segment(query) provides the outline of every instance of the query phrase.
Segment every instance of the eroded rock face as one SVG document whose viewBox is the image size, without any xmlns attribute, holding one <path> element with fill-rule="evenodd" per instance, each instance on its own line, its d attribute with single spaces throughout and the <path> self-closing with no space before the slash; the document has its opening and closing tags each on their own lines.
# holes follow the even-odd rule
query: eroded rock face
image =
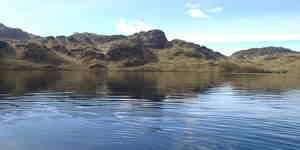
<svg viewBox="0 0 300 150">
<path fill-rule="evenodd" d="M 114 35 L 110 36 L 100 35 L 92 33 L 76 33 L 67 38 L 71 42 L 83 42 L 93 44 L 101 44 L 117 40 L 125 39 L 126 37 L 127 36 L 119 35 Z"/>
<path fill-rule="evenodd" d="M 9 56 L 15 56 L 16 55 L 16 51 L 9 45 L 9 43 L 2 41 L 0 41 L 0 57 Z"/>
<path fill-rule="evenodd" d="M 177 50 L 176 55 L 176 56 L 180 55 L 184 55 L 184 56 L 197 58 L 206 59 L 214 59 L 214 60 L 219 58 L 226 57 L 220 53 L 214 51 L 204 46 L 200 46 L 200 45 L 189 42 L 188 42 L 181 40 L 172 40 L 168 45 L 168 47 L 172 49 L 172 48 Z"/>
<path fill-rule="evenodd" d="M 132 41 L 125 40 L 127 41 L 120 41 L 117 43 L 115 43 L 111 44 L 109 48 L 108 47 L 107 60 L 112 61 L 120 61 L 125 60 L 129 61 L 134 60 L 140 60 L 138 62 L 140 63 L 129 63 L 133 66 L 134 64 L 137 65 L 143 65 L 147 63 L 156 61 L 157 58 L 156 57 L 153 52 L 149 50 L 149 49 L 142 46 L 138 43 L 135 43 Z"/>
<path fill-rule="evenodd" d="M 106 58 L 105 54 L 101 53 L 99 50 L 95 49 L 94 50 L 90 49 L 92 50 L 83 51 L 83 53 L 79 56 L 83 59 L 94 59 L 101 60 L 105 60 L 105 56 Z"/>
<path fill-rule="evenodd" d="M 6 40 L 9 43 L 0 42 L 0 56 L 6 56 L 11 55 L 17 58 L 32 61 L 32 62 L 49 64 L 53 65 L 60 64 L 67 62 L 76 65 L 85 66 L 88 68 L 104 68 L 101 65 L 105 64 L 114 65 L 115 62 L 118 66 L 130 67 L 143 65 L 151 63 L 155 63 L 165 59 L 174 58 L 177 56 L 182 56 L 210 60 L 215 60 L 224 56 L 205 47 L 192 43 L 180 40 L 174 40 L 170 42 L 168 41 L 164 32 L 160 30 L 153 30 L 146 32 L 140 32 L 130 36 L 116 35 L 108 36 L 89 33 L 76 33 L 70 36 L 55 36 L 33 38 L 33 34 L 28 34 L 19 29 L 9 28 L 0 24 L 0 38 L 8 36 L 3 34 L 1 36 L 1 31 L 6 31 L 10 35 L 12 39 Z"/>
<path fill-rule="evenodd" d="M 36 38 L 38 37 L 34 35 L 26 32 L 22 30 L 17 28 L 13 28 L 7 27 L 3 24 L 0 23 L 0 39 L 5 39 L 22 40 L 27 40 L 35 38 Z"/>
<path fill-rule="evenodd" d="M 21 52 L 19 57 L 22 59 L 30 60 L 36 62 L 40 62 L 47 61 L 49 57 L 49 49 L 47 49 L 47 48 L 34 43 L 29 43 L 25 44 L 21 44 L 17 47 L 21 49 L 20 53 Z"/>
<path fill-rule="evenodd" d="M 54 46 L 48 49 L 50 49 L 54 51 L 62 53 L 68 55 L 72 55 L 71 51 L 68 50 L 65 46 L 61 45 L 56 45 Z"/>
<path fill-rule="evenodd" d="M 151 30 L 153 31 L 143 32 L 137 33 L 133 35 L 128 37 L 129 40 L 137 41 L 138 42 L 145 47 L 150 48 L 159 49 L 167 47 L 168 41 L 166 37 L 164 32 L 160 30 Z"/>
<path fill-rule="evenodd" d="M 247 58 L 251 57 L 266 56 L 270 56 L 278 54 L 296 54 L 300 52 L 293 51 L 293 50 L 281 47 L 265 47 L 263 48 L 254 48 L 246 50 L 242 50 L 237 52 L 232 55 L 232 57 Z"/>
</svg>

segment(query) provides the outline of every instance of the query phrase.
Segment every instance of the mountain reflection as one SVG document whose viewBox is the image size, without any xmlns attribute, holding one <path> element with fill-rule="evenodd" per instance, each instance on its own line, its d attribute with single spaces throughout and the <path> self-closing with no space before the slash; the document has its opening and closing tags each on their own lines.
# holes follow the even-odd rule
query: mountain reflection
<svg viewBox="0 0 300 150">
<path fill-rule="evenodd" d="M 241 75 L 235 74 L 237 75 L 227 75 L 225 76 L 226 80 L 227 81 L 231 83 L 234 88 L 247 90 L 248 89 L 252 90 L 256 90 L 256 92 L 287 92 L 287 91 L 300 88 L 300 79 L 297 75 L 277 74 L 247 74 L 239 74 Z"/>
<path fill-rule="evenodd" d="M 222 142 L 227 139 L 226 143 L 245 145 L 244 149 L 250 149 L 262 141 L 268 141 L 255 149 L 267 149 L 278 143 L 278 137 L 283 137 L 283 149 L 292 149 L 299 146 L 299 134 L 295 134 L 296 127 L 300 124 L 299 113 L 300 79 L 296 76 L 273 74 L 253 74 L 249 75 L 233 74 L 209 74 L 186 72 L 173 73 L 169 72 L 162 73 L 82 71 L 58 72 L 0 72 L 0 146 L 5 145 L 9 141 L 16 141 L 17 149 L 32 149 L 37 144 L 46 145 L 41 149 L 55 149 L 72 145 L 67 149 L 84 149 L 87 144 L 92 144 L 99 149 L 129 149 L 156 146 L 152 149 L 188 149 L 195 145 L 208 145 L 202 149 L 216 149 L 215 144 L 221 149 L 234 149 L 234 147 L 222 147 Z M 106 146 L 114 145 L 111 148 Z"/>
<path fill-rule="evenodd" d="M 84 94 L 86 98 L 97 97 L 127 97 L 137 99 L 144 99 L 160 101 L 169 98 L 186 98 L 195 96 L 199 94 L 207 92 L 211 88 L 221 86 L 226 83 L 230 83 L 235 89 L 251 89 L 263 92 L 270 91 L 282 92 L 296 88 L 300 88 L 300 79 L 296 77 L 291 77 L 287 75 L 232 75 L 210 74 L 183 72 L 172 73 L 170 72 L 162 73 L 146 72 L 148 73 L 138 72 L 103 72 L 99 71 L 57 72 L 44 72 L 40 71 L 28 72 L 15 72 L 0 72 L 0 97 L 11 96 L 20 96 L 40 92 L 47 92 L 51 91 L 56 92 L 70 92 L 69 96 L 74 96 L 73 98 L 81 94 Z"/>
<path fill-rule="evenodd" d="M 222 83 L 217 81 L 215 75 L 192 73 L 147 73 L 122 72 L 118 73 L 110 73 L 108 76 L 107 84 L 111 92 L 113 92 L 113 95 L 122 94 L 127 94 L 136 98 L 142 98 L 156 100 L 160 100 L 165 98 L 169 96 L 180 98 L 181 97 L 190 96 L 197 93 L 205 91 L 210 87 Z"/>
</svg>

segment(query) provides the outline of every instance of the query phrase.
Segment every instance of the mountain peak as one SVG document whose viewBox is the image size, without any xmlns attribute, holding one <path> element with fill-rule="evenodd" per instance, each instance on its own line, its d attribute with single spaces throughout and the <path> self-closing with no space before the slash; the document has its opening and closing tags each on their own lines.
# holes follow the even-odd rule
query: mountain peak
<svg viewBox="0 0 300 150">
<path fill-rule="evenodd" d="M 142 31 L 134 34 L 133 36 L 136 35 L 143 35 L 148 36 L 152 35 L 159 36 L 165 36 L 165 35 L 164 31 L 163 31 L 159 29 L 154 29 L 152 30 L 146 31 Z"/>
<path fill-rule="evenodd" d="M 162 30 L 161 30 L 156 29 L 145 32 L 143 32 L 135 33 L 135 34 L 128 37 L 130 40 L 141 41 L 139 42 L 144 43 L 143 45 L 150 48 L 156 48 L 160 49 L 161 48 L 165 48 L 167 46 L 168 42 L 168 41 L 165 34 Z"/>
<path fill-rule="evenodd" d="M 0 24 L 0 39 L 21 40 L 27 40 L 32 39 L 38 37 L 34 35 L 26 32 L 22 30 L 21 29 L 8 27 L 1 23 Z"/>
<path fill-rule="evenodd" d="M 154 30 L 150 30 L 145 33 L 159 34 L 165 34 L 164 31 L 163 31 L 159 29 L 152 29 Z"/>
<path fill-rule="evenodd" d="M 7 27 L 3 24 L 0 22 L 0 30 L 6 29 Z"/>
</svg>

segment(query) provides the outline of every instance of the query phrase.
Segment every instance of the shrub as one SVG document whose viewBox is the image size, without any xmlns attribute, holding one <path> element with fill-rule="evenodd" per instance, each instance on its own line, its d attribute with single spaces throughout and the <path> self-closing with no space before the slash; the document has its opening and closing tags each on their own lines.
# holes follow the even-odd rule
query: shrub
<svg viewBox="0 0 300 150">
<path fill-rule="evenodd" d="M 239 65 L 236 64 L 231 62 L 225 61 L 227 62 L 221 62 L 219 65 L 221 73 L 222 72 L 228 72 L 228 73 L 237 71 L 238 69 L 239 71 Z"/>
<path fill-rule="evenodd" d="M 241 65 L 231 62 L 226 61 L 228 62 L 223 62 L 219 64 L 220 70 L 221 72 L 234 73 L 267 73 L 271 71 L 267 71 L 263 69 L 253 65 Z"/>
</svg>

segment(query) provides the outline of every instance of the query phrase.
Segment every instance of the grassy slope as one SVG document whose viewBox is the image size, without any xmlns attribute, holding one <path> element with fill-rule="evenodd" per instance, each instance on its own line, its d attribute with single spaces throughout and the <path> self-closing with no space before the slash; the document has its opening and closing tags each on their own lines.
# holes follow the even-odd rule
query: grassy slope
<svg viewBox="0 0 300 150">
<path fill-rule="evenodd" d="M 239 66 L 247 66 L 258 69 L 259 70 L 263 70 L 267 72 L 284 73 L 300 73 L 300 71 L 298 71 L 300 67 L 300 54 L 288 54 L 286 55 L 279 55 L 259 57 L 254 58 L 250 59 L 236 59 L 232 58 L 230 61 L 238 65 Z"/>
<path fill-rule="evenodd" d="M 143 66 L 131 67 L 123 67 L 123 62 L 108 62 L 108 68 L 111 70 L 118 70 L 139 71 L 188 71 L 211 72 L 215 72 L 216 68 L 212 62 L 204 59 L 195 58 L 179 55 L 180 56 L 176 56 L 173 54 L 177 52 L 172 50 L 174 49 L 166 49 L 160 50 L 162 49 L 158 50 L 153 50 L 153 51 L 158 57 L 158 61 L 154 63 L 150 63 Z"/>
<path fill-rule="evenodd" d="M 187 71 L 210 72 L 223 72 L 246 73 L 263 73 L 267 72 L 284 73 L 300 73 L 300 54 L 281 55 L 265 57 L 258 57 L 250 59 L 243 59 L 231 58 L 214 61 L 210 61 L 202 59 L 195 58 L 179 55 L 177 56 L 175 55 L 176 51 L 168 49 L 157 51 L 153 50 L 158 57 L 158 62 L 154 63 L 147 64 L 143 66 L 131 67 L 123 67 L 124 62 L 120 61 L 106 62 L 93 59 L 82 63 L 74 63 L 75 59 L 71 61 L 67 60 L 58 65 L 54 63 L 49 62 L 41 63 L 32 62 L 27 60 L 23 60 L 10 58 L 0 58 L 0 69 L 27 70 L 53 69 L 57 68 L 67 70 L 88 69 L 89 66 L 95 64 L 101 64 L 105 66 L 110 70 L 142 71 Z"/>
</svg>

